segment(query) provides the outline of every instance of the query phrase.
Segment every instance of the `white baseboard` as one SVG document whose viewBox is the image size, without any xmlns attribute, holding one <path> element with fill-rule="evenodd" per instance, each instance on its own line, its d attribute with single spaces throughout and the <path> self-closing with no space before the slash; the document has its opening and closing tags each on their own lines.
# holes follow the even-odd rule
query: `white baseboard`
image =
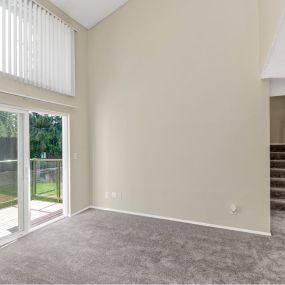
<svg viewBox="0 0 285 285">
<path fill-rule="evenodd" d="M 166 220 L 177 222 L 190 224 L 202 226 L 207 227 L 215 228 L 233 231 L 248 233 L 257 235 L 270 236 L 271 236 L 271 233 L 269 232 L 255 231 L 246 229 L 231 227 L 205 223 L 201 222 L 197 222 L 188 220 L 166 217 L 155 215 L 140 213 L 127 211 L 119 210 L 108 208 L 93 206 L 88 207 L 91 208 L 106 211 L 121 213 L 126 214 L 139 216 L 151 218 Z"/>
<path fill-rule="evenodd" d="M 92 206 L 88 206 L 74 213 L 68 215 L 68 217 L 72 217 L 81 213 L 91 208 L 94 208 Z"/>
</svg>

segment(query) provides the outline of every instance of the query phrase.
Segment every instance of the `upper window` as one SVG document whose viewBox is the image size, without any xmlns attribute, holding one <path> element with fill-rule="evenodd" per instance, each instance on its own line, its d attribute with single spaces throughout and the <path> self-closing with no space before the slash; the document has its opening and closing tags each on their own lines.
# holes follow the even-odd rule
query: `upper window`
<svg viewBox="0 0 285 285">
<path fill-rule="evenodd" d="M 74 96 L 74 32 L 72 28 L 50 12 L 32 0 L 0 0 L 0 72 L 4 73 L 14 78 L 33 85 L 67 95 Z"/>
</svg>

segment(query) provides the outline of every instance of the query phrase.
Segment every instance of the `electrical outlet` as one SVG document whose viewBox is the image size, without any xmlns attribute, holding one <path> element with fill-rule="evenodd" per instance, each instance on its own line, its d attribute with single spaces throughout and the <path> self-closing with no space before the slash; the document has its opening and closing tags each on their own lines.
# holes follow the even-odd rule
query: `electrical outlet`
<svg viewBox="0 0 285 285">
<path fill-rule="evenodd" d="M 109 192 L 105 192 L 105 199 L 109 199 Z"/>
</svg>

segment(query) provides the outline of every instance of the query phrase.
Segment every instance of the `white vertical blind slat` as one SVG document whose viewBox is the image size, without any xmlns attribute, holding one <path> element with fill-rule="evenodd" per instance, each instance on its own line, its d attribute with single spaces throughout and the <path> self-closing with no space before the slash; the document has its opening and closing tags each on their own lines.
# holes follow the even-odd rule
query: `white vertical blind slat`
<svg viewBox="0 0 285 285">
<path fill-rule="evenodd" d="M 32 1 L 29 1 L 28 4 L 28 16 L 29 14 L 28 21 L 28 81 L 31 82 L 32 82 L 32 75 L 33 71 L 32 66 L 32 40 L 33 36 L 32 31 Z"/>
<path fill-rule="evenodd" d="M 67 69 L 71 70 L 70 58 L 71 60 L 71 51 L 70 47 L 72 46 L 70 45 L 71 39 L 71 35 L 69 31 L 67 34 L 67 44 L 69 48 L 66 50 L 68 50 L 67 53 Z M 71 77 L 67 77 L 68 92 L 72 93 L 71 92 L 71 80 L 70 82 Z"/>
<path fill-rule="evenodd" d="M 46 29 L 47 41 L 47 54 L 46 52 L 47 64 L 46 68 L 47 70 L 47 86 L 49 86 L 51 85 L 50 74 L 50 41 L 50 25 L 49 20 L 50 18 L 48 12 L 46 15 L 46 20 L 45 18 L 46 23 L 47 31 Z"/>
<path fill-rule="evenodd" d="M 19 56 L 18 60 L 19 68 L 19 76 L 22 80 L 23 76 L 23 32 L 22 34 L 23 28 L 22 22 L 23 12 L 22 13 L 23 9 L 22 10 L 23 4 L 21 0 L 19 2 L 19 20 L 18 18 L 19 25 L 18 29 L 19 33 L 19 45 L 18 43 L 19 49 Z"/>
<path fill-rule="evenodd" d="M 42 70 L 42 82 L 44 89 L 46 86 L 46 75 L 45 71 L 46 63 L 46 33 L 45 35 L 46 24 L 44 20 L 45 18 L 45 10 L 42 9 L 42 17 L 41 15 L 42 28 L 41 32 L 42 38 L 42 55 L 43 53 L 42 60 L 42 66 L 41 64 Z"/>
<path fill-rule="evenodd" d="M 32 45 L 32 81 L 35 85 L 36 83 L 36 58 L 37 36 L 37 14 L 36 5 L 33 5 L 32 10 L 33 19 L 32 22 L 32 30 L 33 34 Z"/>
<path fill-rule="evenodd" d="M 70 56 L 69 58 L 70 64 L 69 64 L 71 72 L 70 81 L 70 88 L 69 93 L 70 91 L 71 96 L 75 96 L 75 91 L 76 93 L 75 86 L 75 79 L 74 81 L 75 75 L 75 34 L 73 30 L 71 30 L 69 31 L 70 35 Z"/>
<path fill-rule="evenodd" d="M 37 36 L 36 56 L 37 66 L 36 71 L 37 77 L 36 86 L 40 86 L 41 78 L 41 59 L 40 61 L 41 53 L 41 22 L 40 18 L 41 14 L 41 9 L 38 5 L 37 10 L 37 33 L 36 38 Z"/>
<path fill-rule="evenodd" d="M 2 8 L 2 71 L 5 72 L 6 72 L 6 58 L 7 60 L 6 53 L 6 0 L 1 0 L 3 1 L 2 4 L 3 5 Z"/>
<path fill-rule="evenodd" d="M 64 92 L 66 92 L 67 94 L 68 90 L 67 85 L 68 85 L 67 80 L 67 52 L 65 52 L 63 56 L 64 60 L 63 59 L 64 76 Z M 68 47 L 67 46 L 67 29 L 66 25 L 63 26 L 64 32 L 63 31 L 64 38 L 63 36 L 64 48 L 62 48 L 66 51 Z"/>
<path fill-rule="evenodd" d="M 50 41 L 49 36 L 49 24 L 48 20 L 50 16 L 51 15 L 47 12 L 45 16 L 46 30 L 45 29 L 46 37 L 46 82 L 47 86 L 50 86 L 50 81 L 49 66 L 50 62 L 49 55 L 49 45 Z"/>
<path fill-rule="evenodd" d="M 28 35 L 27 19 L 27 15 L 28 9 L 27 0 L 24 0 L 24 12 L 23 29 L 23 78 L 24 78 L 26 82 L 28 78 L 28 70 L 27 66 L 28 58 L 28 47 L 27 49 Z"/>
<path fill-rule="evenodd" d="M 14 48 L 13 63 L 14 63 L 13 72 L 14 76 L 17 76 L 17 10 L 17 0 L 15 0 L 14 4 L 13 19 L 14 34 L 13 39 L 13 50 Z"/>
<path fill-rule="evenodd" d="M 59 56 L 60 53 L 56 51 L 58 51 L 58 28 L 57 23 L 58 22 L 54 21 L 55 28 L 54 33 L 55 38 L 54 39 L 54 46 L 55 62 L 54 61 L 55 69 L 55 87 L 57 91 L 58 89 L 58 76 L 59 72 L 58 68 Z"/>
<path fill-rule="evenodd" d="M 8 23 L 7 27 L 8 27 L 7 33 L 8 37 L 8 45 L 7 49 L 8 59 L 8 73 L 12 74 L 11 67 L 11 57 L 12 59 L 11 54 L 11 31 L 12 33 L 11 28 L 11 2 L 12 1 L 8 0 Z"/>
</svg>

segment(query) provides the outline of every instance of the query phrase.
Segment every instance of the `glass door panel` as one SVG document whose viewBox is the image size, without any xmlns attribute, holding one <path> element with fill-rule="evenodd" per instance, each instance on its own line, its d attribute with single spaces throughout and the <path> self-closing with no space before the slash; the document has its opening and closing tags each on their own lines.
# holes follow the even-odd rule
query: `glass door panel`
<svg viewBox="0 0 285 285">
<path fill-rule="evenodd" d="M 30 205 L 31 227 L 36 227 L 60 217 L 64 215 L 63 196 L 63 175 L 62 170 L 63 160 L 62 123 L 63 125 L 62 116 L 33 112 L 29 113 L 30 147 L 30 190 L 31 198 Z"/>
<path fill-rule="evenodd" d="M 19 217 L 18 172 L 19 163 L 18 154 L 18 132 L 19 114 L 11 112 L 0 111 L 0 240 L 18 232 L 21 225 L 19 223 Z"/>
</svg>

